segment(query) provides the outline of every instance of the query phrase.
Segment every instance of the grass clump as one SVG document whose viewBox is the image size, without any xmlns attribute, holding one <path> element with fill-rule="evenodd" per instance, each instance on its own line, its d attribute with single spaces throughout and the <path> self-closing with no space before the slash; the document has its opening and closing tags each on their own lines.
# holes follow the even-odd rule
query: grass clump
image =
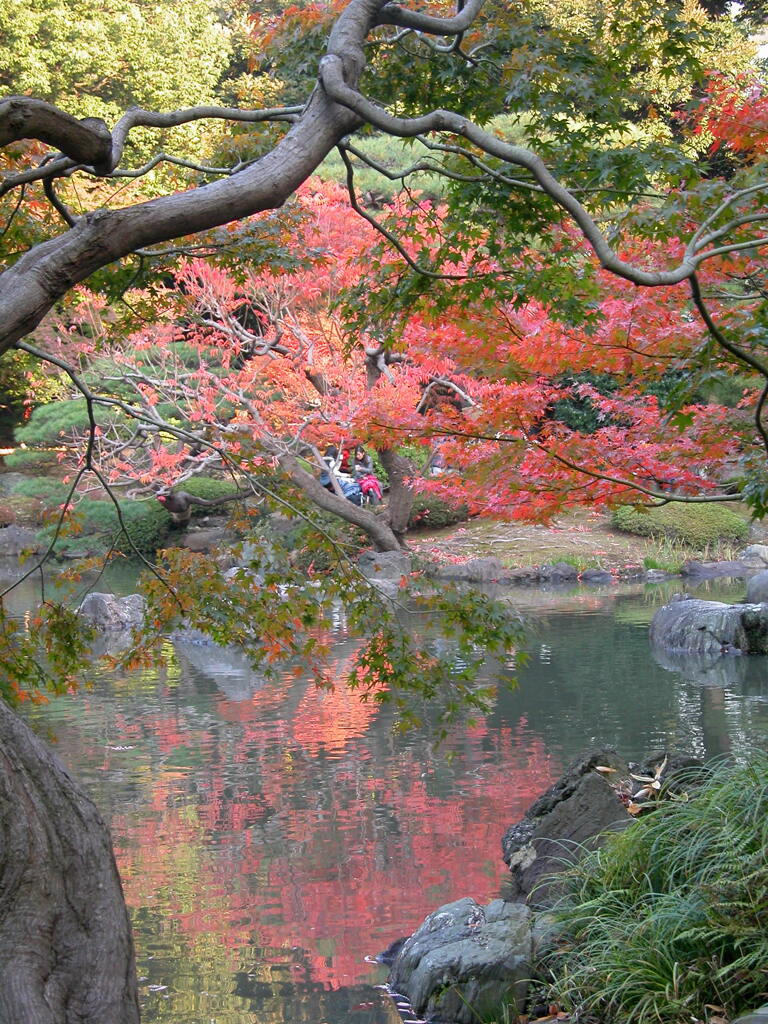
<svg viewBox="0 0 768 1024">
<path fill-rule="evenodd" d="M 730 1020 L 766 1001 L 768 980 L 768 755 L 757 752 L 746 764 L 721 763 L 708 771 L 705 781 L 689 802 L 665 801 L 565 873 L 567 892 L 554 912 L 559 926 L 558 947 L 549 960 L 554 979 L 553 996 L 607 1021 L 618 1020 L 626 1024 L 690 1024 L 691 1020 L 707 1020 L 709 1006 L 722 1007 Z"/>
<path fill-rule="evenodd" d="M 665 505 L 650 507 L 620 506 L 614 510 L 612 521 L 616 529 L 639 536 L 675 539 L 692 548 L 699 549 L 722 540 L 743 540 L 748 536 L 749 524 L 742 516 L 718 503 L 698 503 L 670 502 Z"/>
</svg>

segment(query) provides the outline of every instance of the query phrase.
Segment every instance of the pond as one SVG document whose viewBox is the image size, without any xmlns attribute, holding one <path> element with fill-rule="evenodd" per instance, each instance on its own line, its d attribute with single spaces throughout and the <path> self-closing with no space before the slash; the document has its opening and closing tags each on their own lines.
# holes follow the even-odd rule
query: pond
<svg viewBox="0 0 768 1024">
<path fill-rule="evenodd" d="M 202 646 L 169 644 L 164 666 L 156 671 L 98 677 L 90 690 L 31 711 L 36 729 L 55 741 L 59 755 L 93 795 L 111 825 L 116 853 L 134 922 L 144 1021 L 171 1024 L 393 1024 L 400 1019 L 380 987 L 384 971 L 364 959 L 415 928 L 439 904 L 468 894 L 484 902 L 498 894 L 504 877 L 499 837 L 578 752 L 598 743 L 610 743 L 631 759 L 668 744 L 706 757 L 764 743 L 768 734 L 768 676 L 763 659 L 734 659 L 715 677 L 663 667 L 650 656 L 647 623 L 675 586 L 564 592 L 514 591 L 510 597 L 528 618 L 528 663 L 518 673 L 517 689 L 501 691 L 492 714 L 473 725 L 457 726 L 443 745 L 435 750 L 428 727 L 405 736 L 393 734 L 388 711 L 360 703 L 340 686 L 332 692 L 317 691 L 310 680 L 289 678 L 267 684 L 243 663 Z M 339 625 L 335 655 L 340 681 L 358 642 Z M 711 595 L 742 599 L 743 584 L 720 585 Z M 13 595 L 20 608 L 29 596 Z"/>
</svg>

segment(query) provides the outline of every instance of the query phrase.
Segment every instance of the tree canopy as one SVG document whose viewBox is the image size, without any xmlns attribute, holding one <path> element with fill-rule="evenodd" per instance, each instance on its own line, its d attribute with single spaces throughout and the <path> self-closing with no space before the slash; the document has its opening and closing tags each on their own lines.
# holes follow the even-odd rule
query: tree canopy
<svg viewBox="0 0 768 1024">
<path fill-rule="evenodd" d="M 314 503 L 351 518 L 342 498 L 323 490 L 293 440 L 316 449 L 343 427 L 380 448 L 392 480 L 408 488 L 414 465 L 391 444 L 394 436 L 440 446 L 450 472 L 424 483 L 451 498 L 468 496 L 493 515 L 545 515 L 588 492 L 592 503 L 747 498 L 759 515 L 768 510 L 764 246 L 768 98 L 746 29 L 763 16 L 761 3 L 741 4 L 741 22 L 718 4 L 567 0 L 431 2 L 412 6 L 377 0 L 213 9 L 205 0 L 61 5 L 17 0 L 0 13 L 2 177 L 0 181 L 0 354 L 16 349 L 61 370 L 87 409 L 83 456 L 71 486 L 87 473 L 107 488 L 125 453 L 137 478 L 214 455 L 251 481 L 257 460 L 285 470 L 294 489 L 252 484 L 268 505 L 307 517 Z M 484 711 L 491 695 L 474 677 L 487 653 L 514 659 L 520 626 L 481 594 L 431 593 L 429 606 L 451 643 L 415 642 L 400 626 L 398 601 L 378 602 L 326 529 L 340 571 L 321 587 L 283 551 L 256 541 L 230 576 L 213 559 L 170 550 L 148 581 L 147 639 L 159 638 L 179 618 L 222 642 L 238 642 L 269 671 L 278 661 L 322 662 L 339 601 L 363 644 L 348 678 L 371 701 L 393 700 L 407 721 L 416 695 L 439 699 L 446 718 L 462 706 Z M 122 910 L 109 848 L 97 822 L 88 830 L 98 841 L 74 858 L 89 867 L 61 883 L 70 825 L 49 808 L 85 802 L 0 704 L 0 723 L 10 754 L 6 773 L 39 795 L 33 867 L 79 920 L 87 920 L 91 880 Z M 36 976 L 17 984 L 17 929 L 0 928 L 0 1017 L 47 1021 L 138 1020 L 129 936 L 119 911 L 111 976 L 82 991 L 88 971 L 70 963 L 69 933 L 34 953 L 71 1009 L 50 1009 Z M 31 623 L 42 655 L 21 623 L 3 615 L 0 696 L 20 701 L 30 681 L 62 690 L 74 684 L 87 644 L 74 614 L 57 601 L 45 601 Z M 347 197 L 322 212 L 329 232 L 314 239 L 308 226 L 328 191 L 307 181 L 334 151 L 343 170 Z M 4 903 L 17 922 L 43 912 L 26 880 Z M 745 374 L 743 393 L 728 402 L 714 388 L 735 365 Z M 394 196 L 357 186 L 360 167 L 398 185 Z M 16 836 L 20 798 L 10 790 L 1 827 Z M 374 137 L 398 141 L 402 160 L 376 159 Z M 403 539 L 395 523 L 384 523 L 375 546 L 396 549 Z M 350 254 L 361 262 L 339 296 L 334 276 L 347 276 Z M 438 177 L 428 196 L 420 192 L 423 172 Z M 39 920 L 59 920 L 53 898 Z"/>
</svg>

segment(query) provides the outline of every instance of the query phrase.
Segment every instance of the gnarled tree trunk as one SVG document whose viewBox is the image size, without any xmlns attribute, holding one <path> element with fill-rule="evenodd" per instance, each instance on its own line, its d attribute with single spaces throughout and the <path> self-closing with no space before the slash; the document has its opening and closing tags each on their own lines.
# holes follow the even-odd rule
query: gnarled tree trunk
<svg viewBox="0 0 768 1024">
<path fill-rule="evenodd" d="M 407 531 L 410 514 L 414 503 L 414 492 L 405 482 L 416 475 L 416 470 L 413 462 L 390 448 L 379 450 L 379 455 L 389 479 L 388 511 L 387 516 L 390 528 L 402 546 L 405 546 L 404 538 Z"/>
<path fill-rule="evenodd" d="M 8 707 L 0 701 L 0 1024 L 137 1024 L 139 1016 L 136 974 L 130 925 L 107 827 L 93 804 L 50 751 Z"/>
</svg>

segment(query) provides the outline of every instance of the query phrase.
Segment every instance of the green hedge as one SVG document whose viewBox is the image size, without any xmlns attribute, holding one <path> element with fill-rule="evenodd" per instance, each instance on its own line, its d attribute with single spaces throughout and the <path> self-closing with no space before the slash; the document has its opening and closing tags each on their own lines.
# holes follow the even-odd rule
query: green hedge
<svg viewBox="0 0 768 1024">
<path fill-rule="evenodd" d="M 12 494 L 16 496 L 35 498 L 39 499 L 45 506 L 54 507 L 63 503 L 71 492 L 71 486 L 57 479 L 48 477 L 31 477 L 20 481 L 14 488 Z"/>
<path fill-rule="evenodd" d="M 742 540 L 748 536 L 749 524 L 744 518 L 722 504 L 714 503 L 695 503 L 672 502 L 658 507 L 641 508 L 630 506 L 620 506 L 613 512 L 613 526 L 621 531 L 645 537 L 666 537 L 680 540 L 692 547 L 700 547 L 722 540 Z"/>
<path fill-rule="evenodd" d="M 182 491 L 205 500 L 214 500 L 236 494 L 238 490 L 238 484 L 230 478 L 224 479 L 202 476 L 197 476 L 184 481 L 171 490 Z M 203 516 L 208 515 L 217 510 L 201 506 L 191 505 L 191 516 Z M 220 511 L 225 512 L 232 507 L 230 503 L 219 506 Z"/>
<path fill-rule="evenodd" d="M 7 469 L 15 471 L 48 471 L 57 465 L 59 460 L 57 451 L 50 449 L 43 450 L 19 448 L 3 457 L 3 461 Z"/>
<path fill-rule="evenodd" d="M 77 534 L 66 534 L 57 541 L 57 549 L 60 553 L 106 551 L 113 547 L 117 551 L 130 556 L 137 550 L 143 554 L 152 554 L 164 543 L 171 521 L 169 513 L 154 499 L 138 501 L 120 500 L 118 504 L 125 526 L 125 531 L 121 528 L 114 503 L 110 501 L 85 499 L 77 503 L 74 514 L 82 529 Z M 41 533 L 47 541 L 52 535 L 54 526 L 49 526 Z"/>
<path fill-rule="evenodd" d="M 468 508 L 463 505 L 452 505 L 436 495 L 423 493 L 416 496 L 409 518 L 408 529 L 423 528 L 440 528 L 468 520 Z"/>
</svg>

